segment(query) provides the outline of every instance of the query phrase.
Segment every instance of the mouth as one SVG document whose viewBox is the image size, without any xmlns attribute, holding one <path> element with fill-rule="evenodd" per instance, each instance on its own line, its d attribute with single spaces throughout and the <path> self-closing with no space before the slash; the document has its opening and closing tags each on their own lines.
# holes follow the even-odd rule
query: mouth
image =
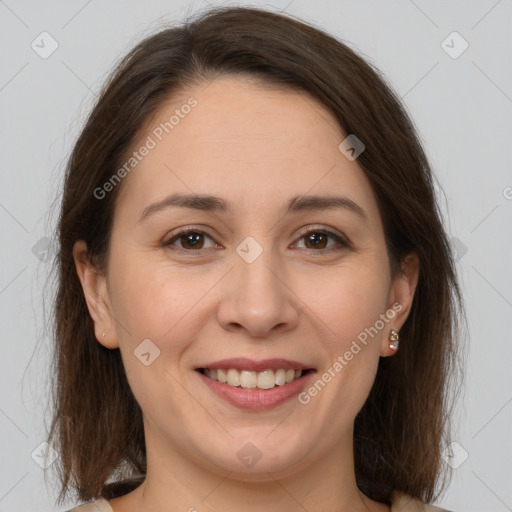
<svg viewBox="0 0 512 512">
<path fill-rule="evenodd" d="M 311 375 L 317 372 L 316 368 L 309 367 L 299 362 L 282 359 L 269 359 L 262 361 L 255 361 L 243 358 L 228 359 L 211 363 L 206 363 L 195 369 L 201 380 L 213 394 L 221 398 L 237 408 L 253 411 L 261 411 L 275 407 L 288 401 L 301 392 L 307 384 Z"/>
<path fill-rule="evenodd" d="M 210 379 L 235 388 L 269 390 L 290 383 L 299 379 L 306 375 L 315 371 L 314 369 L 291 369 L 280 368 L 275 370 L 267 369 L 259 372 L 248 370 L 243 370 L 236 368 L 198 368 L 197 370 L 203 375 Z"/>
</svg>

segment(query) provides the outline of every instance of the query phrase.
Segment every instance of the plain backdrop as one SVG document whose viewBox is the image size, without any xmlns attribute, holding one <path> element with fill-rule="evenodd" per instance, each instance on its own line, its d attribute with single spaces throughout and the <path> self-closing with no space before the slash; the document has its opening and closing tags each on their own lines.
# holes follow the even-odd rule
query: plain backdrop
<svg viewBox="0 0 512 512">
<path fill-rule="evenodd" d="M 437 177 L 446 227 L 458 254 L 457 266 L 463 287 L 469 324 L 465 387 L 456 414 L 457 428 L 446 461 L 456 467 L 450 487 L 438 503 L 455 512 L 502 512 L 512 510 L 512 342 L 511 238 L 512 194 L 511 152 L 512 140 L 512 4 L 511 0 L 454 1 L 396 0 L 392 1 L 344 0 L 337 1 L 275 0 L 272 4 L 254 1 L 236 5 L 256 5 L 293 14 L 337 36 L 378 67 L 402 98 L 418 130 Z M 0 512 L 39 512 L 57 510 L 51 466 L 46 480 L 40 463 L 44 449 L 49 351 L 43 323 L 44 285 L 48 272 L 56 214 L 49 216 L 51 204 L 58 196 L 65 161 L 100 87 L 116 61 L 144 37 L 207 6 L 205 1 L 120 1 L 78 0 L 34 2 L 19 0 L 0 0 L 0 104 L 1 156 L 0 215 L 2 256 L 0 270 L 1 348 L 0 447 Z"/>
</svg>

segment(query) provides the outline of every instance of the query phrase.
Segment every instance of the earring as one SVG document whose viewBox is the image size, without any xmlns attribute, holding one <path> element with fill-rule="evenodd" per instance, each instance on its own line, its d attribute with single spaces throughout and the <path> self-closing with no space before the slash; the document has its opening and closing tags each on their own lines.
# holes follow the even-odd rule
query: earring
<svg viewBox="0 0 512 512">
<path fill-rule="evenodd" d="M 106 332 L 107 331 L 103 330 L 102 335 L 102 337 L 105 337 L 106 336 Z"/>
<path fill-rule="evenodd" d="M 390 343 L 389 344 L 390 348 L 394 350 L 398 350 L 399 346 L 399 334 L 395 329 L 391 329 L 390 333 L 389 338 Z"/>
</svg>

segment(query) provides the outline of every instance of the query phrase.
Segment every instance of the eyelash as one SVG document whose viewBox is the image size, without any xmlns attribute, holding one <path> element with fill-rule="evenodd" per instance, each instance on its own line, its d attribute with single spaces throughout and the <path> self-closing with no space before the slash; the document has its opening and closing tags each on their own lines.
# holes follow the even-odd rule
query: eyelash
<svg viewBox="0 0 512 512">
<path fill-rule="evenodd" d="M 337 242 L 337 246 L 322 249 L 306 248 L 307 251 L 324 254 L 349 248 L 351 247 L 350 243 L 343 237 L 331 231 L 325 229 L 311 228 L 301 232 L 298 240 L 301 240 L 312 233 L 326 235 Z M 185 254 L 192 255 L 198 254 L 206 249 L 191 249 L 171 248 L 172 244 L 181 237 L 190 234 L 200 234 L 213 239 L 210 235 L 198 229 L 190 228 L 184 228 L 165 240 L 162 245 L 174 251 Z"/>
</svg>

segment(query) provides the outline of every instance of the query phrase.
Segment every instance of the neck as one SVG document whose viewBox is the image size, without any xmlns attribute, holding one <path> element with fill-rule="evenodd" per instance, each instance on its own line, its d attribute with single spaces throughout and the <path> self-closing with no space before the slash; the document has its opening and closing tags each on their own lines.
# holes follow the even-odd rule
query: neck
<svg viewBox="0 0 512 512">
<path fill-rule="evenodd" d="M 157 436 L 147 436 L 147 464 L 148 470 L 145 481 L 134 491 L 125 496 L 110 501 L 114 512 L 129 512 L 141 510 L 148 512 L 173 512 L 177 511 L 198 512 L 228 512 L 242 510 L 255 510 L 269 512 L 287 511 L 292 512 L 316 512 L 389 512 L 389 507 L 371 500 L 362 494 L 357 487 L 354 473 L 352 432 L 335 449 L 302 467 L 282 473 L 236 474 L 213 467 L 207 467 L 204 461 L 194 461 L 187 454 L 174 449 Z"/>
</svg>

